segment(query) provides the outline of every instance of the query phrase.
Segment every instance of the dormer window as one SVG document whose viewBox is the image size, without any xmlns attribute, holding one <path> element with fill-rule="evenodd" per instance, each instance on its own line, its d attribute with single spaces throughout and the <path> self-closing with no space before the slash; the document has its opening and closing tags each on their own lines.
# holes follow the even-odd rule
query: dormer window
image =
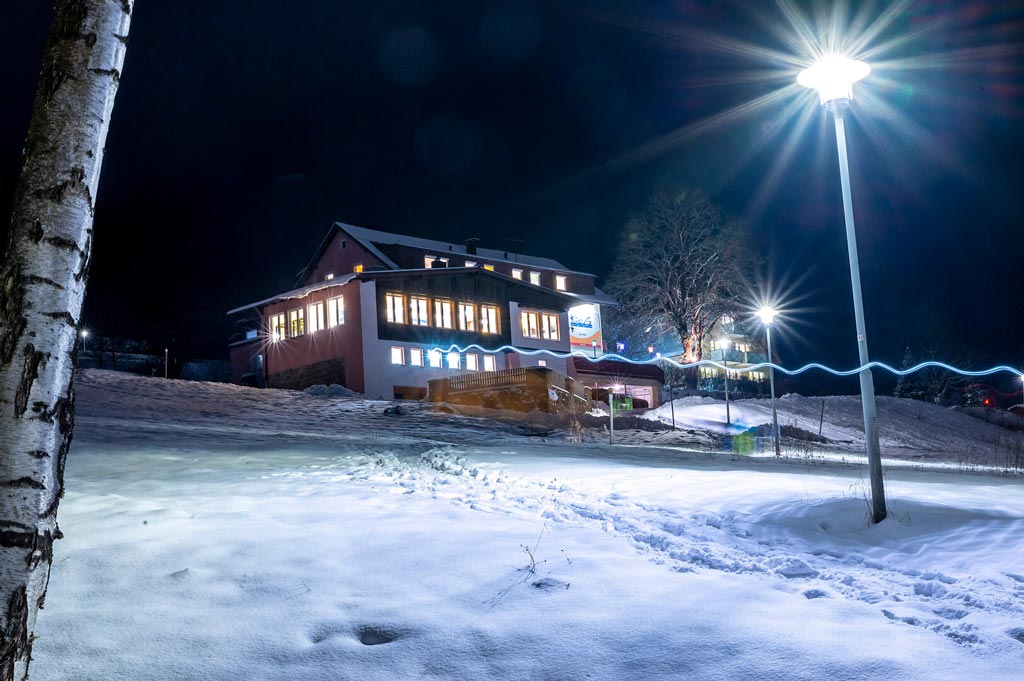
<svg viewBox="0 0 1024 681">
<path fill-rule="evenodd" d="M 529 279 L 531 284 L 540 286 L 541 282 L 541 273 L 537 271 L 531 271 L 529 274 Z"/>
<path fill-rule="evenodd" d="M 555 275 L 555 288 L 560 291 L 567 291 L 567 277 L 564 275 Z"/>
<path fill-rule="evenodd" d="M 465 267 L 469 268 L 473 267 L 477 267 L 478 262 L 474 261 L 468 260 L 465 263 Z"/>
<path fill-rule="evenodd" d="M 512 277 L 517 280 L 523 280 L 523 269 L 519 268 L 512 268 Z"/>
<path fill-rule="evenodd" d="M 325 281 L 329 281 L 333 279 L 334 278 L 334 274 L 332 273 L 326 273 L 325 276 Z"/>
<path fill-rule="evenodd" d="M 485 270 L 492 271 L 492 273 L 495 269 L 495 268 L 493 264 L 486 264 L 483 266 Z"/>
<path fill-rule="evenodd" d="M 361 273 L 365 270 L 363 264 L 355 264 L 353 268 L 353 272 L 356 273 Z"/>
</svg>

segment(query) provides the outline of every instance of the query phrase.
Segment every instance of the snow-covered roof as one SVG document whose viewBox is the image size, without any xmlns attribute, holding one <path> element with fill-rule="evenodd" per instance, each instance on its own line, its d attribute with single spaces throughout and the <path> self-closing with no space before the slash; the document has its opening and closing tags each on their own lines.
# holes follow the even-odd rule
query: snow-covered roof
<svg viewBox="0 0 1024 681">
<path fill-rule="evenodd" d="M 245 305 L 228 311 L 227 314 L 231 315 L 284 300 L 302 298 L 314 292 L 348 283 L 358 275 L 354 273 L 351 273 L 282 293 L 276 295 L 266 299 Z"/>
<path fill-rule="evenodd" d="M 589 273 L 575 271 L 552 259 L 487 248 L 477 248 L 475 254 L 467 252 L 466 245 L 380 231 L 338 222 L 334 226 L 343 230 L 357 240 L 387 265 L 397 269 L 396 264 L 382 253 L 375 244 L 390 245 L 401 245 L 431 251 L 446 253 L 452 253 L 489 260 L 524 265 L 534 268 L 556 270 L 564 272 L 594 276 Z"/>
</svg>

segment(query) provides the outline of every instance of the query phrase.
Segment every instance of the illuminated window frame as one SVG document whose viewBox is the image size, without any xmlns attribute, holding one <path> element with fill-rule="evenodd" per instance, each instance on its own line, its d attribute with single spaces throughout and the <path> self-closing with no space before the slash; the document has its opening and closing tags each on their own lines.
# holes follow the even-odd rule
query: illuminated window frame
<svg viewBox="0 0 1024 681">
<path fill-rule="evenodd" d="M 290 338 L 300 336 L 305 334 L 305 312 L 304 308 L 298 308 L 288 311 L 288 334 Z"/>
<path fill-rule="evenodd" d="M 534 311 L 520 311 L 521 332 L 524 339 L 540 339 L 540 331 L 539 314 Z"/>
<path fill-rule="evenodd" d="M 484 355 L 483 367 L 485 372 L 493 372 L 497 370 L 496 356 L 492 355 Z"/>
<path fill-rule="evenodd" d="M 476 314 L 476 306 L 474 303 L 458 302 L 459 329 L 465 331 L 476 332 L 477 325 Z"/>
<path fill-rule="evenodd" d="M 524 271 L 522 268 L 512 268 L 512 277 L 517 280 L 522 280 Z"/>
<path fill-rule="evenodd" d="M 454 305 L 451 300 L 443 299 L 434 299 L 434 323 L 437 328 L 450 329 L 454 329 Z"/>
<path fill-rule="evenodd" d="M 480 305 L 480 332 L 484 334 L 500 334 L 500 317 L 497 306 L 486 304 Z"/>
<path fill-rule="evenodd" d="M 345 323 L 345 318 L 344 297 L 340 296 L 327 300 L 328 320 L 328 327 L 334 327 Z"/>
<path fill-rule="evenodd" d="M 430 322 L 429 315 L 429 300 L 426 296 L 412 295 L 409 300 L 409 323 L 415 326 L 429 326 Z"/>
<path fill-rule="evenodd" d="M 411 366 L 424 367 L 424 350 L 421 348 L 410 348 L 409 353 L 409 365 Z"/>
<path fill-rule="evenodd" d="M 405 349 L 400 346 L 391 346 L 390 353 L 390 363 L 393 365 L 398 365 L 405 366 Z"/>
<path fill-rule="evenodd" d="M 269 322 L 270 336 L 273 340 L 281 340 L 287 337 L 287 331 L 286 316 L 283 312 L 278 314 L 272 315 L 271 314 Z"/>
<path fill-rule="evenodd" d="M 354 273 L 363 273 L 364 271 L 364 265 L 360 263 L 358 263 L 354 265 L 353 270 Z"/>
<path fill-rule="evenodd" d="M 555 341 L 559 340 L 559 318 L 557 314 L 549 313 L 541 313 L 541 339 Z"/>
<path fill-rule="evenodd" d="M 385 293 L 386 319 L 388 323 L 405 324 L 405 295 L 397 293 Z"/>
<path fill-rule="evenodd" d="M 555 277 L 555 286 L 556 290 L 563 291 L 567 291 L 567 276 L 558 274 Z"/>
<path fill-rule="evenodd" d="M 459 370 L 461 365 L 460 358 L 460 354 L 456 351 L 450 351 L 446 354 L 445 361 L 446 365 L 448 369 L 452 369 Z"/>
<path fill-rule="evenodd" d="M 532 285 L 541 285 L 541 273 L 538 271 L 530 271 L 529 276 L 529 280 Z"/>
<path fill-rule="evenodd" d="M 466 369 L 472 371 L 479 371 L 479 356 L 475 353 L 467 353 L 465 356 Z"/>
<path fill-rule="evenodd" d="M 325 321 L 325 306 L 323 302 L 318 302 L 308 305 L 308 333 L 314 333 L 326 328 Z"/>
<path fill-rule="evenodd" d="M 443 352 L 439 349 L 435 348 L 428 351 L 427 356 L 429 368 L 442 368 L 443 362 Z"/>
</svg>

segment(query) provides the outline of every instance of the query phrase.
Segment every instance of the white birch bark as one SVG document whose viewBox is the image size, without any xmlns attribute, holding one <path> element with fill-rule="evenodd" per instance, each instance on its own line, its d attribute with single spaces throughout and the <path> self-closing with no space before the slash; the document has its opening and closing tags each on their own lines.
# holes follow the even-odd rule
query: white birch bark
<svg viewBox="0 0 1024 681">
<path fill-rule="evenodd" d="M 0 271 L 0 681 L 27 679 L 37 612 L 43 606 L 52 558 L 52 542 L 61 535 L 55 518 L 62 492 L 64 464 L 71 439 L 74 416 L 73 367 L 78 325 L 90 260 L 94 206 L 107 131 L 122 68 L 134 0 L 57 0 L 24 151 L 24 164 L 14 200 L 9 250 Z"/>
</svg>

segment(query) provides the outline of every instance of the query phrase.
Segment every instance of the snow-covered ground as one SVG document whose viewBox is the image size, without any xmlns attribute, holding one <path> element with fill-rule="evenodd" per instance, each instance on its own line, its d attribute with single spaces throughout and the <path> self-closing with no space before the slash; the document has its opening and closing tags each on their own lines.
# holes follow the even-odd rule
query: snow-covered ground
<svg viewBox="0 0 1024 681">
<path fill-rule="evenodd" d="M 1024 432 L 1011 430 L 959 411 L 920 401 L 890 397 L 877 397 L 877 406 L 881 447 L 884 456 L 905 461 L 944 462 L 970 467 L 1024 468 Z M 789 394 L 776 399 L 779 427 L 793 426 L 813 435 L 819 434 L 830 442 L 815 448 L 822 453 L 831 451 L 848 452 L 856 456 L 864 450 L 862 407 L 859 396 L 807 397 Z M 685 397 L 647 412 L 645 418 L 671 424 L 674 415 L 676 426 L 724 434 L 736 434 L 756 426 L 771 423 L 771 401 L 766 399 L 734 401 L 730 406 L 731 427 L 727 427 L 724 401 L 700 397 Z M 812 445 L 803 449 L 816 450 Z"/>
<path fill-rule="evenodd" d="M 78 416 L 60 521 L 67 538 L 58 543 L 48 599 L 37 629 L 32 678 L 56 679 L 323 679 L 1020 679 L 1024 661 L 1024 487 L 1022 479 L 924 469 L 889 470 L 890 519 L 875 527 L 865 522 L 864 482 L 861 469 L 657 447 L 574 445 L 558 434 L 542 439 L 515 424 L 441 413 L 413 404 L 406 416 L 384 416 L 385 402 L 152 379 L 92 371 L 80 375 Z M 929 434 L 906 432 L 916 443 Z"/>
</svg>

